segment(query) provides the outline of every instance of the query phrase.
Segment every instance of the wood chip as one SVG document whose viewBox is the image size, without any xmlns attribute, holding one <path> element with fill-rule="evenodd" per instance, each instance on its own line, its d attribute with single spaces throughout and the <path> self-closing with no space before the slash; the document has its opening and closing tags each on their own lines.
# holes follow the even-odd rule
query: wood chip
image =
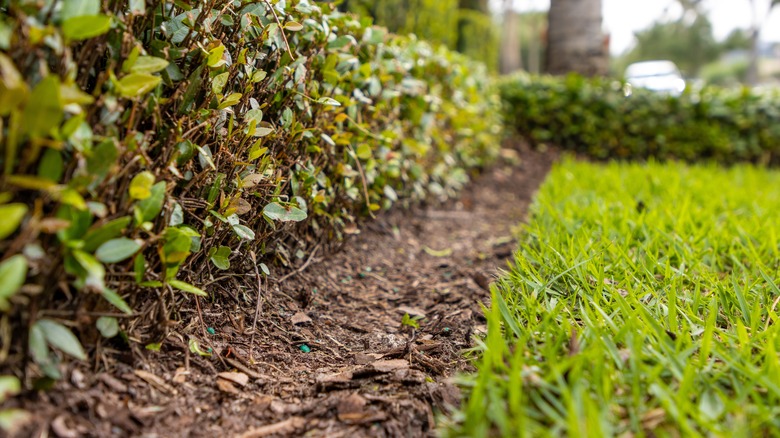
<svg viewBox="0 0 780 438">
<path fill-rule="evenodd" d="M 243 387 L 247 385 L 249 381 L 249 376 L 243 373 L 237 372 L 222 372 L 218 374 L 218 378 L 224 379 L 231 382 Z"/>
<path fill-rule="evenodd" d="M 172 379 L 173 382 L 179 384 L 183 384 L 186 380 L 186 376 L 190 374 L 189 370 L 188 372 L 184 367 L 178 367 L 175 372 L 174 376 Z"/>
<path fill-rule="evenodd" d="M 140 378 L 148 383 L 155 388 L 161 391 L 173 395 L 177 395 L 177 390 L 168 384 L 161 378 L 151 373 L 147 372 L 143 370 L 134 370 L 134 374 Z"/>
<path fill-rule="evenodd" d="M 350 382 L 353 378 L 353 371 L 343 371 L 343 372 L 332 374 L 321 374 L 316 377 L 316 382 L 320 384 L 329 384 L 346 383 Z"/>
<path fill-rule="evenodd" d="M 374 370 L 378 372 L 384 373 L 388 373 L 398 369 L 408 368 L 409 364 L 405 359 L 394 359 L 390 360 L 381 360 L 373 362 L 371 365 Z"/>
<path fill-rule="evenodd" d="M 303 312 L 296 312 L 291 318 L 292 324 L 294 325 L 298 325 L 307 324 L 312 322 L 312 319 L 307 315 Z"/>
<path fill-rule="evenodd" d="M 405 306 L 401 306 L 396 309 L 400 312 L 408 314 L 413 317 L 416 316 L 421 318 L 425 318 L 427 316 L 426 315 L 425 311 L 421 309 L 416 307 Z"/>
<path fill-rule="evenodd" d="M 220 391 L 231 394 L 238 395 L 239 391 L 230 381 L 219 378 L 217 380 L 217 386 Z"/>
<path fill-rule="evenodd" d="M 241 434 L 236 436 L 236 438 L 259 438 L 271 435 L 287 435 L 294 434 L 299 429 L 303 428 L 307 421 L 302 417 L 295 416 L 283 421 L 276 423 L 251 429 Z"/>
<path fill-rule="evenodd" d="M 365 406 L 369 402 L 364 398 L 355 392 L 339 401 L 337 408 L 337 415 L 339 420 L 344 421 L 358 421 L 368 416 L 368 414 L 365 410 Z"/>
<path fill-rule="evenodd" d="M 97 376 L 98 380 L 102 382 L 107 386 L 116 392 L 123 393 L 127 392 L 128 388 L 127 385 L 114 377 L 106 373 L 102 373 Z"/>
</svg>

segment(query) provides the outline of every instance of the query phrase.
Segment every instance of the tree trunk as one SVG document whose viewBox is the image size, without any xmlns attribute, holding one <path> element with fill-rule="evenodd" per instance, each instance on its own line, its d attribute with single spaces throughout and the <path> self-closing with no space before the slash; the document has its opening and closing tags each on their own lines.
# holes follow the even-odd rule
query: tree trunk
<svg viewBox="0 0 780 438">
<path fill-rule="evenodd" d="M 608 68 L 608 49 L 605 37 L 602 31 L 602 0 L 551 0 L 551 5 L 548 16 L 547 59 L 547 72 L 553 74 L 564 74 L 570 72 L 576 72 L 587 76 L 606 75 Z"/>
<path fill-rule="evenodd" d="M 521 37 L 519 31 L 519 15 L 511 9 L 511 1 L 507 1 L 503 16 L 504 17 L 503 30 L 503 34 L 501 43 L 500 64 L 500 72 L 503 74 L 508 74 L 523 68 L 522 62 L 521 43 Z"/>
</svg>

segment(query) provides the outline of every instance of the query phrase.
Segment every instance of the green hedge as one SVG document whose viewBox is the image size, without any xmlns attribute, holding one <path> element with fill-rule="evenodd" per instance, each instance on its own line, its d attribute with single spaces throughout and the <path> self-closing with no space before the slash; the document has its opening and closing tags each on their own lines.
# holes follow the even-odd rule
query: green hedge
<svg viewBox="0 0 780 438">
<path fill-rule="evenodd" d="M 401 201 L 450 196 L 466 183 L 473 171 L 496 157 L 500 126 L 497 95 L 491 93 L 485 68 L 462 56 L 411 38 L 399 37 L 333 10 L 333 6 L 302 0 L 274 1 L 211 1 L 207 10 L 191 7 L 189 2 L 69 0 L 48 2 L 3 1 L 0 23 L 0 132 L 2 136 L 0 196 L 0 308 L 14 330 L 10 340 L 3 330 L 3 362 L 16 365 L 26 349 L 45 375 L 56 378 L 62 353 L 82 359 L 86 353 L 73 335 L 89 340 L 96 327 L 107 338 L 139 325 L 137 317 L 160 322 L 175 316 L 178 308 L 194 304 L 191 293 L 214 299 L 220 289 L 198 287 L 224 270 L 254 275 L 257 260 L 292 265 L 318 242 L 336 240 L 357 217 Z M 154 315 L 133 313 L 150 294 L 160 297 Z M 156 340 L 157 330 L 131 333 L 144 343 Z M 100 316 L 109 312 L 130 314 L 129 319 Z"/>
<path fill-rule="evenodd" d="M 504 102 L 507 124 L 534 143 L 550 143 L 600 159 L 615 158 L 645 159 L 650 158 L 693 161 L 704 159 L 727 163 L 744 161 L 780 165 L 780 95 L 776 92 L 707 88 L 687 91 L 678 97 L 637 89 L 629 90 L 624 83 L 602 78 L 586 79 L 578 76 L 558 77 L 536 77 L 522 75 L 504 79 L 499 88 Z"/>
</svg>

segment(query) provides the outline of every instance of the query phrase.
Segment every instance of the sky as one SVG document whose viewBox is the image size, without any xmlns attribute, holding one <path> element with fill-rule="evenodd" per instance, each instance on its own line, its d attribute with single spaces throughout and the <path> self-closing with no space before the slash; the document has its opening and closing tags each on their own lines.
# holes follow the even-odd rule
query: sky
<svg viewBox="0 0 780 438">
<path fill-rule="evenodd" d="M 676 0 L 603 0 L 604 30 L 611 34 L 611 52 L 617 55 L 631 48 L 634 42 L 634 32 L 647 28 L 654 22 L 663 19 L 676 19 L 681 15 L 682 10 Z M 716 39 L 724 39 L 734 28 L 748 28 L 751 23 L 751 0 L 704 0 L 703 7 L 707 11 L 712 22 Z M 780 41 L 780 5 L 768 15 L 770 0 L 755 0 L 758 16 L 763 23 L 761 37 L 762 41 Z M 546 10 L 549 6 L 549 0 L 514 0 L 515 8 L 520 11 L 529 10 Z M 500 5 L 502 0 L 490 0 L 494 6 Z"/>
</svg>

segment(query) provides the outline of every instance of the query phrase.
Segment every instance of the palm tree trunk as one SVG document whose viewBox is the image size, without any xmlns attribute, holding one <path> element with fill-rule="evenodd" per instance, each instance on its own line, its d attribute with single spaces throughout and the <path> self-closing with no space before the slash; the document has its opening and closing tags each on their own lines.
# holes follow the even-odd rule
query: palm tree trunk
<svg viewBox="0 0 780 438">
<path fill-rule="evenodd" d="M 605 75 L 608 69 L 608 49 L 605 37 L 602 31 L 602 0 L 551 0 L 551 5 L 548 17 L 547 72 L 553 74 L 564 74 L 570 72 L 577 72 L 586 76 Z"/>
</svg>

